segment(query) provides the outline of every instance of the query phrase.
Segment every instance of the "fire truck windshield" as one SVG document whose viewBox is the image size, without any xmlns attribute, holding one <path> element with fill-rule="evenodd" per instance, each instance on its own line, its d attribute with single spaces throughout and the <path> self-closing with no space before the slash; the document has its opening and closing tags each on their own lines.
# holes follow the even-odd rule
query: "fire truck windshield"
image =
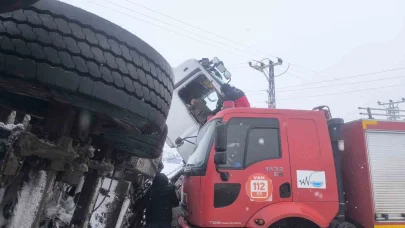
<svg viewBox="0 0 405 228">
<path fill-rule="evenodd" d="M 199 167 L 203 165 L 208 157 L 209 150 L 211 149 L 212 142 L 212 138 L 214 134 L 215 127 L 218 120 L 214 120 L 205 124 L 200 130 L 197 137 L 196 141 L 196 145 L 192 154 L 189 158 L 187 162 L 187 166 Z"/>
</svg>

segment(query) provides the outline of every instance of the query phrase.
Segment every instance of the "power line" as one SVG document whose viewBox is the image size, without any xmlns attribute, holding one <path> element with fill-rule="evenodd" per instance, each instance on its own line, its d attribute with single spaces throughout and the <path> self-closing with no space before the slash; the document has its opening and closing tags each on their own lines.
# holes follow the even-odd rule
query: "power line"
<svg viewBox="0 0 405 228">
<path fill-rule="evenodd" d="M 248 65 L 248 62 L 242 62 L 244 63 L 239 63 L 231 64 L 228 66 L 235 67 L 243 65 Z"/>
<path fill-rule="evenodd" d="M 205 42 L 186 35 L 149 22 L 141 19 L 129 14 L 113 9 L 107 7 L 96 2 L 89 0 L 91 2 L 104 8 L 117 12 L 135 19 L 152 25 L 171 32 L 185 37 L 193 40 L 210 46 L 216 48 L 218 48 L 227 52 L 240 56 L 239 54 L 223 48 Z M 395 68 L 397 69 L 392 69 L 384 71 L 375 72 L 364 74 L 357 75 L 346 77 L 327 80 L 316 82 L 290 86 L 286 87 L 282 87 L 281 89 L 290 88 L 300 86 L 310 85 L 339 80 L 344 79 L 364 76 L 393 71 L 398 70 L 405 69 L 405 68 Z M 126 1 L 147 9 L 170 18 L 172 19 L 196 28 L 209 33 L 215 35 L 233 42 L 233 41 L 224 37 L 215 34 L 185 22 L 181 21 L 170 16 L 159 12 L 149 8 L 143 6 L 137 3 L 132 2 L 128 0 L 124 0 Z M 159 21 L 166 24 L 182 29 L 184 31 L 199 35 L 199 34 L 194 33 L 177 26 L 175 26 L 155 18 L 146 15 L 132 10 L 129 10 L 130 11 L 134 12 Z M 126 7 L 120 5 L 110 1 L 104 0 L 105 1 L 125 9 L 128 10 Z M 234 47 L 221 43 L 209 38 L 206 38 L 212 41 L 234 48 Z M 304 79 L 298 75 L 292 74 L 289 71 L 288 74 Z M 250 47 L 236 42 L 238 44 L 250 48 Z M 292 65 L 298 66 L 298 65 L 291 63 L 289 64 Z M 262 52 L 257 50 L 255 51 Z M 272 56 L 274 55 L 269 55 Z"/>
<path fill-rule="evenodd" d="M 344 77 L 327 80 L 326 80 L 315 82 L 303 84 L 290 86 L 285 87 L 281 87 L 280 89 L 284 89 L 296 87 L 310 85 L 318 84 L 322 83 L 335 81 L 344 79 L 360 77 L 365 76 L 373 75 L 377 74 L 384 73 L 401 70 L 405 69 L 405 67 L 400 67 L 402 68 L 396 68 L 380 71 L 355 75 Z"/>
<path fill-rule="evenodd" d="M 278 101 L 292 100 L 308 98 L 318 97 L 323 96 L 327 96 L 343 94 L 348 93 L 354 93 L 368 91 L 373 90 L 377 90 L 381 89 L 390 88 L 396 87 L 405 86 L 405 84 L 396 84 L 398 85 L 387 86 L 383 87 L 369 88 L 361 90 L 357 90 L 349 91 L 334 93 L 321 94 L 310 96 L 298 97 L 294 98 L 278 99 Z"/>
<path fill-rule="evenodd" d="M 204 32 L 208 33 L 212 35 L 223 39 L 231 42 L 237 44 L 246 48 L 252 49 L 252 48 L 243 44 L 237 42 L 225 37 L 214 33 L 196 26 L 178 19 L 166 14 L 162 13 L 158 11 L 147 7 L 135 2 L 128 0 L 123 0 L 125 1 L 138 6 L 140 7 L 156 13 L 162 16 L 168 17 L 169 18 L 178 22 L 189 26 L 197 29 Z M 262 51 L 257 51 L 260 52 Z M 273 57 L 275 57 L 274 55 Z"/>
<path fill-rule="evenodd" d="M 138 6 L 145 9 L 150 11 L 169 18 L 178 22 L 197 29 L 204 32 L 208 33 L 212 35 L 223 39 L 229 41 L 233 43 L 255 51 L 261 53 L 266 56 L 270 56 L 274 58 L 278 58 L 278 57 L 262 51 L 256 49 L 250 46 L 248 46 L 239 42 L 237 42 L 228 38 L 209 31 L 196 26 L 178 19 L 166 14 L 162 13 L 158 11 L 147 7 L 135 2 L 128 0 L 123 0 L 125 1 Z M 290 64 L 296 66 L 300 68 L 308 71 L 315 72 L 315 71 L 308 69 L 296 64 L 289 62 Z M 288 61 L 286 61 L 287 62 L 288 64 Z"/>
<path fill-rule="evenodd" d="M 304 78 L 301 76 L 290 72 L 291 68 L 291 64 L 289 62 L 287 68 L 282 74 L 277 75 L 274 77 L 278 77 L 284 74 L 287 74 L 294 77 L 307 81 L 309 79 Z M 244 70 L 249 69 L 248 66 L 244 66 L 238 65 L 240 66 L 231 66 L 226 68 L 230 70 L 233 72 L 243 71 Z"/>
<path fill-rule="evenodd" d="M 391 79 L 404 78 L 405 76 L 396 76 L 394 77 L 382 78 L 371 80 L 362 81 L 346 83 L 334 84 L 330 85 L 322 86 L 307 88 L 300 88 L 289 90 L 276 90 L 277 93 L 284 92 L 291 92 L 304 90 L 308 90 L 325 88 L 338 86 L 347 85 L 358 84 L 371 82 L 380 81 L 390 80 Z M 267 90 L 254 90 L 252 91 L 246 92 L 246 94 L 259 94 L 265 92 L 267 92 Z"/>
<path fill-rule="evenodd" d="M 379 81 L 382 81 L 391 79 L 404 78 L 405 76 L 395 76 L 397 77 L 382 78 L 371 80 L 362 81 L 346 83 L 336 84 L 329 85 L 323 86 L 314 87 L 306 88 L 300 88 L 289 90 L 280 90 L 276 92 L 289 92 L 305 90 L 319 89 L 322 88 L 333 87 L 337 86 L 348 85 L 364 83 Z"/>
<path fill-rule="evenodd" d="M 303 80 L 308 81 L 308 79 L 304 78 L 301 76 L 291 72 L 292 71 L 287 72 L 288 76 L 289 75 Z"/>
<path fill-rule="evenodd" d="M 88 0 L 88 1 L 93 3 L 106 9 L 114 11 L 132 18 L 143 22 L 160 28 L 165 30 L 190 39 L 212 47 L 217 48 L 222 50 L 233 54 L 241 57 L 244 57 L 240 55 L 239 54 L 229 50 L 225 49 L 221 47 L 215 46 L 211 44 L 194 38 L 178 32 L 173 30 L 168 29 L 159 25 L 154 24 L 152 23 L 136 17 L 132 15 L 128 14 L 124 12 L 119 11 L 115 9 L 113 9 L 93 1 L 92 0 Z"/>
<path fill-rule="evenodd" d="M 248 94 L 260 92 L 267 92 L 267 90 L 263 89 L 261 90 L 253 90 L 245 92 L 245 94 Z"/>
<path fill-rule="evenodd" d="M 197 36 L 200 36 L 200 35 L 194 32 L 172 24 L 150 16 L 131 9 L 131 10 L 123 6 L 109 0 L 104 0 L 102 1 L 107 2 L 114 5 L 132 12 L 137 13 L 148 18 L 150 18 L 157 21 L 162 23 L 179 29 L 190 33 Z M 241 49 L 237 48 L 234 47 L 221 42 L 219 42 L 215 40 L 205 36 L 201 36 L 202 37 L 206 39 L 224 46 L 226 46 L 242 52 L 247 53 L 250 55 L 252 54 L 247 52 Z M 280 76 L 286 73 L 289 69 L 291 64 L 289 63 L 287 68 L 285 72 L 284 72 L 279 75 L 275 76 L 276 77 Z M 124 1 L 130 2 L 136 5 L 140 5 L 139 4 L 131 2 L 131 1 L 126 0 Z M 302 79 L 304 78 L 291 74 Z M 139 20 L 141 20 L 138 18 L 134 18 Z M 96 2 L 90 1 L 94 3 Z M 228 69 L 232 69 L 232 66 L 231 68 Z"/>
<path fill-rule="evenodd" d="M 288 69 L 289 71 L 290 65 L 291 64 L 288 64 L 287 69 L 282 73 L 274 76 L 274 77 L 278 77 L 284 75 L 286 72 L 287 74 Z"/>
<path fill-rule="evenodd" d="M 139 12 L 128 8 L 114 2 L 107 0 L 103 0 L 103 1 L 124 9 L 144 16 L 153 20 L 155 20 L 165 24 L 179 29 L 192 34 L 206 39 L 219 44 L 247 54 L 249 55 L 243 54 L 250 58 L 255 55 L 249 52 L 245 51 L 241 49 L 215 40 L 205 36 L 203 36 L 194 32 L 172 24 Z M 219 48 L 225 51 L 243 57 L 236 53 L 229 50 L 218 47 L 186 35 L 180 33 L 149 22 L 136 17 L 118 10 L 109 8 L 106 6 L 94 1 L 88 0 L 90 2 L 97 5 L 107 9 L 112 10 L 119 13 L 130 17 L 135 19 L 174 33 L 188 38 L 201 43 L 208 45 L 212 47 Z M 232 42 L 261 53 L 268 54 L 261 51 L 237 42 L 231 40 L 227 38 L 208 31 L 195 26 L 172 17 L 149 8 L 143 6 L 137 3 L 126 0 L 126 1 L 139 6 L 147 9 L 187 25 L 191 26 L 200 30 L 222 38 Z M 296 64 L 290 63 L 290 64 L 298 67 L 304 69 L 306 69 Z M 316 71 L 310 70 L 308 70 L 314 72 Z M 274 57 L 274 55 L 269 55 Z"/>
<path fill-rule="evenodd" d="M 248 64 L 247 62 L 246 65 L 247 66 L 238 65 L 240 66 L 234 66 L 226 67 L 229 69 L 239 69 L 243 68 L 250 69 L 249 65 Z"/>
<path fill-rule="evenodd" d="M 231 48 L 238 51 L 246 53 L 251 56 L 248 57 L 257 57 L 251 53 L 248 52 L 241 49 L 216 40 L 202 35 L 186 29 L 182 27 L 178 26 L 156 18 L 146 14 L 136 11 L 132 9 L 128 9 L 128 8 L 109 0 L 104 0 L 102 1 L 107 2 L 116 6 L 135 13 L 139 14 L 143 16 L 159 22 L 173 27 L 184 31 L 203 38 L 211 41 L 226 47 Z"/>
</svg>

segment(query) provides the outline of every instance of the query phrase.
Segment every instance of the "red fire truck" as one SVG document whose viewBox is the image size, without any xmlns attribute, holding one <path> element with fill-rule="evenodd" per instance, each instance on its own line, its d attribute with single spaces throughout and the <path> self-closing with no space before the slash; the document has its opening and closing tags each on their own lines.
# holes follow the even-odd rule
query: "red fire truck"
<svg viewBox="0 0 405 228">
<path fill-rule="evenodd" d="M 185 167 L 181 196 L 181 205 L 183 214 L 178 220 L 181 227 L 331 227 L 341 228 L 356 227 L 390 227 L 401 228 L 405 227 L 405 178 L 403 174 L 405 170 L 405 123 L 369 120 L 361 120 L 344 124 L 342 119 L 330 118 L 330 113 L 321 107 L 314 111 L 247 108 L 232 108 L 221 111 L 201 128 L 196 139 L 196 146 Z"/>
<path fill-rule="evenodd" d="M 404 164 L 405 160 L 405 122 L 401 121 L 367 120 L 360 120 L 348 123 L 343 128 L 343 137 L 345 141 L 345 149 L 342 154 L 342 168 L 345 197 L 346 199 L 347 217 L 364 227 L 395 228 L 401 228 L 405 227 L 405 168 Z"/>
</svg>

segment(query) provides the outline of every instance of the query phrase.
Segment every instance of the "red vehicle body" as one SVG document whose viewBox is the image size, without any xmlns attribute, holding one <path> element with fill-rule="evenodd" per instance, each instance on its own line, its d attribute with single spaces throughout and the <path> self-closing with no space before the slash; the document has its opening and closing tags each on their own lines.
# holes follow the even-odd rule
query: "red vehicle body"
<svg viewBox="0 0 405 228">
<path fill-rule="evenodd" d="M 249 131 L 256 129 L 259 136 L 267 130 L 274 135 L 263 135 L 263 146 L 268 146 L 275 141 L 278 145 L 266 149 L 279 150 L 279 155 L 271 159 L 254 159 L 248 162 L 246 158 L 241 160 L 244 165 L 235 168 L 218 166 L 219 171 L 228 173 L 229 179 L 225 181 L 221 179 L 221 175 L 217 171 L 214 162 L 213 128 L 206 130 L 209 143 L 206 153 L 206 158 L 200 167 L 190 166 L 185 169 L 186 176 L 183 186 L 182 202 L 187 222 L 199 227 L 268 227 L 286 218 L 301 218 L 305 221 L 310 221 L 321 227 L 327 227 L 336 216 L 339 209 L 338 191 L 333 154 L 326 119 L 323 112 L 315 111 L 309 111 L 239 108 L 232 108 L 220 112 L 207 123 L 200 131 L 205 131 L 204 127 L 210 128 L 210 124 L 220 120 L 232 126 L 232 120 L 246 120 L 235 124 L 235 126 L 247 125 L 252 121 Z M 311 173 L 320 172 L 326 182 L 320 187 L 299 186 L 299 182 L 305 182 Z M 253 195 L 255 178 L 267 181 L 263 197 Z M 258 220 L 265 222 L 262 226 L 257 224 Z M 232 157 L 231 151 L 228 147 L 228 157 Z M 245 143 L 247 152 L 249 149 L 249 143 Z M 246 141 L 246 136 L 242 136 L 242 141 Z M 273 151 L 269 151 L 270 154 L 278 154 Z M 248 153 L 242 156 L 247 157 Z M 266 147 L 256 149 L 261 150 Z M 237 131 L 242 129 L 233 129 Z"/>
<path fill-rule="evenodd" d="M 404 167 L 405 141 L 405 122 L 399 121 L 392 121 L 360 120 L 345 124 L 343 131 L 345 143 L 345 149 L 342 155 L 342 167 L 346 201 L 347 212 L 346 214 L 349 219 L 364 227 L 395 228 L 405 228 L 405 197 L 404 193 L 405 185 Z M 383 151 L 377 155 L 378 163 L 372 164 L 374 155 L 372 153 L 374 146 L 379 146 L 383 147 Z"/>
<path fill-rule="evenodd" d="M 326 119 L 330 117 L 321 111 L 312 111 L 246 108 L 231 108 L 222 111 L 208 121 L 200 130 L 195 151 L 185 167 L 181 198 L 183 214 L 178 220 L 181 227 L 343 227 L 387 227 L 404 228 L 404 220 L 375 222 L 370 174 L 365 171 L 364 167 L 356 164 L 368 163 L 364 136 L 365 127 L 383 129 L 387 128 L 405 131 L 405 123 L 397 124 L 386 123 L 367 125 L 374 122 L 360 121 L 347 124 L 343 128 L 343 119 Z M 226 149 L 227 160 L 221 163 L 216 154 L 225 153 L 218 151 L 216 125 L 226 123 Z M 239 143 L 238 153 L 233 153 L 231 145 Z M 347 147 L 342 154 L 342 137 L 344 136 Z M 345 213 L 356 225 L 346 222 Z M 341 153 L 343 157 L 343 167 L 344 179 L 342 176 Z M 229 162 L 231 159 L 240 161 L 236 163 Z M 345 212 L 345 201 L 349 205 Z"/>
</svg>

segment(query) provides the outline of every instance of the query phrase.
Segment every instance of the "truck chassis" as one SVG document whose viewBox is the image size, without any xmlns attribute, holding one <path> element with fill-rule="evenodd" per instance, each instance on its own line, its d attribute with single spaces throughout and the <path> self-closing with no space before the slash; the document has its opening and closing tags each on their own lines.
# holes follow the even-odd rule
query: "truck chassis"
<svg viewBox="0 0 405 228">
<path fill-rule="evenodd" d="M 112 147 L 108 145 L 108 141 L 98 138 L 85 144 L 79 144 L 77 140 L 68 136 L 72 129 L 76 117 L 85 115 L 73 115 L 75 108 L 55 103 L 61 113 L 54 113 L 57 118 L 44 119 L 44 126 L 59 126 L 52 129 L 44 127 L 40 133 L 38 124 L 30 120 L 32 116 L 24 115 L 21 122 L 16 124 L 20 116 L 16 111 L 11 111 L 4 122 L 0 122 L 0 149 L 4 154 L 0 167 L 0 191 L 1 201 L 0 206 L 3 216 L 1 225 L 9 227 L 53 227 L 57 224 L 61 227 L 87 227 L 92 215 L 99 227 L 109 227 L 118 225 L 118 227 L 131 227 L 134 223 L 143 224 L 143 208 L 127 210 L 138 203 L 150 185 L 150 180 L 155 172 L 159 171 L 160 158 L 153 160 L 151 170 L 143 171 L 139 165 L 142 158 L 128 156 L 123 153 L 112 156 Z M 103 183 L 109 183 L 109 187 L 102 188 Z M 151 160 L 143 159 L 143 164 Z M 104 203 L 108 197 L 108 204 Z M 2 114 L 6 113 L 3 108 Z"/>
<path fill-rule="evenodd" d="M 8 0 L 0 5 L 13 8 L 0 9 L 0 89 L 0 227 L 86 227 L 90 224 L 99 227 L 142 227 L 144 216 L 143 196 L 151 184 L 151 179 L 163 168 L 161 156 L 167 133 L 166 120 L 170 106 L 173 87 L 173 72 L 167 61 L 153 48 L 133 34 L 102 18 L 70 5 L 54 0 L 28 1 Z"/>
</svg>

